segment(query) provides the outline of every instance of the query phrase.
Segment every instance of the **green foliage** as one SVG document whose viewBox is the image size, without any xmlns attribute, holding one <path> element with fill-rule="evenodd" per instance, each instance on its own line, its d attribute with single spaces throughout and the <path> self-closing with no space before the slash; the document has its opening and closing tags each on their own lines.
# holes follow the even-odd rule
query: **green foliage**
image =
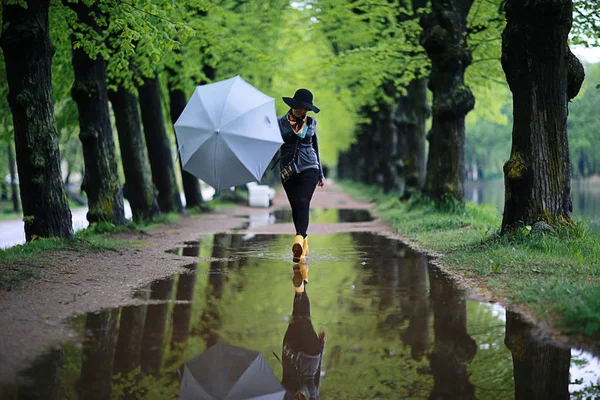
<svg viewBox="0 0 600 400">
<path fill-rule="evenodd" d="M 488 107 L 478 101 L 473 112 L 467 116 L 466 124 L 466 140 L 465 163 L 468 168 L 474 167 L 483 173 L 483 178 L 494 178 L 503 176 L 502 167 L 509 157 L 512 138 L 512 109 L 510 93 L 506 88 L 497 85 L 486 98 L 492 99 L 495 105 Z M 586 65 L 586 77 L 580 93 L 569 105 L 568 127 L 573 177 L 585 177 L 600 173 L 600 159 L 596 149 L 600 147 L 600 138 L 597 134 L 600 130 L 600 122 L 596 117 L 597 111 L 600 107 L 600 92 L 595 89 L 596 82 L 600 81 L 600 63 Z M 494 112 L 495 108 L 499 110 L 499 115 Z"/>
<path fill-rule="evenodd" d="M 600 108 L 600 91 L 594 88 L 596 82 L 600 82 L 600 63 L 589 65 L 586 66 L 586 77 L 580 94 L 570 103 L 569 108 L 568 127 L 570 143 L 570 149 L 573 168 L 572 169 L 575 176 L 587 176 L 600 173 L 600 155 L 597 150 L 600 148 L 600 121 L 597 116 L 598 111 Z"/>
<path fill-rule="evenodd" d="M 573 26 L 571 32 L 571 40 L 573 44 L 579 44 L 588 47 L 600 47 L 600 4 L 594 1 L 578 0 L 573 0 Z"/>
<path fill-rule="evenodd" d="M 473 61 L 466 71 L 465 78 L 466 84 L 471 88 L 476 100 L 475 109 L 467 115 L 467 121 L 475 118 L 473 114 L 495 123 L 505 124 L 507 120 L 503 109 L 510 95 L 500 61 L 502 51 L 501 47 L 502 33 L 506 23 L 501 6 L 502 0 L 475 0 L 471 7 L 467 21 L 467 45 L 472 54 Z"/>
</svg>

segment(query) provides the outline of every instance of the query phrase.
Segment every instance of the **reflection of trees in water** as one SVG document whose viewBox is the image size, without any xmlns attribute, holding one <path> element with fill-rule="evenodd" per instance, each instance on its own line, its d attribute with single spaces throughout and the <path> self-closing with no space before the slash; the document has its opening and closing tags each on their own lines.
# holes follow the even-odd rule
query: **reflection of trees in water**
<svg viewBox="0 0 600 400">
<path fill-rule="evenodd" d="M 550 343 L 542 343 L 536 336 L 535 328 L 521 319 L 516 313 L 506 311 L 506 329 L 505 344 L 512 352 L 515 389 L 515 399 L 520 400 L 570 399 L 569 385 L 570 348 L 562 348 Z"/>
<path fill-rule="evenodd" d="M 379 330 L 401 330 L 400 339 L 411 348 L 411 356 L 418 361 L 430 347 L 430 335 L 429 328 L 430 310 L 427 283 L 427 275 L 428 261 L 426 256 L 412 250 L 399 241 L 368 233 L 353 233 L 352 236 L 361 250 L 366 251 L 373 261 L 359 267 L 370 272 L 364 281 L 365 287 L 362 294 L 373 297 L 378 299 L 378 312 L 390 312 L 378 326 Z M 372 290 L 377 290 L 377 295 L 373 295 Z"/>
<path fill-rule="evenodd" d="M 63 348 L 53 350 L 37 358 L 33 366 L 23 373 L 31 383 L 21 385 L 18 389 L 18 395 L 14 398 L 23 399 L 35 399 L 56 400 L 60 398 L 58 390 L 59 378 L 62 367 Z M 3 398 L 4 393 L 0 388 L 0 398 Z M 12 396 L 7 397 L 12 398 Z"/>
<path fill-rule="evenodd" d="M 428 261 L 425 255 L 408 250 L 406 256 L 403 260 L 400 279 L 401 313 L 407 317 L 409 321 L 408 327 L 400 333 L 400 337 L 402 341 L 411 347 L 411 355 L 413 359 L 420 360 L 431 345 L 431 341 L 429 328 L 430 310 L 427 283 L 427 275 Z"/>
<path fill-rule="evenodd" d="M 147 311 L 147 305 L 139 306 L 127 306 L 122 308 L 120 317 L 118 337 L 114 361 L 114 373 L 127 373 L 135 369 L 140 363 L 142 348 L 142 340 Z M 150 284 L 143 290 L 139 291 L 136 297 L 142 300 L 147 300 L 150 296 Z"/>
<path fill-rule="evenodd" d="M 169 314 L 169 303 L 165 302 L 162 304 L 151 304 L 147 306 L 147 311 L 142 342 L 141 366 L 144 373 L 148 374 L 159 375 L 165 349 L 165 329 L 167 325 L 167 318 Z M 152 283 L 150 300 L 171 300 L 173 285 L 173 277 Z"/>
<path fill-rule="evenodd" d="M 446 280 L 440 271 L 432 269 L 429 274 L 430 282 L 430 294 L 434 317 L 434 333 L 435 337 L 433 351 L 429 356 L 431 369 L 434 379 L 434 387 L 428 399 L 474 399 L 475 388 L 470 382 L 467 366 L 475 356 L 477 349 L 476 343 L 467 333 L 467 322 L 466 304 L 464 293 L 456 288 Z"/>
<path fill-rule="evenodd" d="M 187 272 L 179 276 L 176 295 L 176 300 L 188 302 L 186 303 L 178 303 L 173 306 L 173 323 L 171 341 L 171 350 L 184 345 L 188 339 L 192 309 L 192 303 L 197 275 L 196 275 L 198 264 L 193 263 L 185 267 Z M 200 245 L 199 241 L 197 245 L 184 248 L 182 254 L 184 256 L 196 257 L 200 256 Z"/>
<path fill-rule="evenodd" d="M 214 238 L 212 254 L 212 258 L 217 259 L 211 262 L 208 277 L 208 283 L 206 295 L 206 305 L 202 313 L 201 318 L 202 328 L 201 326 L 200 335 L 205 341 L 207 349 L 218 342 L 218 330 L 222 324 L 220 312 L 220 301 L 223 295 L 226 276 L 224 274 L 227 261 L 221 260 L 227 257 L 229 252 L 232 236 L 229 234 L 215 234 Z"/>
<path fill-rule="evenodd" d="M 111 394 L 112 384 L 112 377 L 113 359 L 117 338 L 117 326 L 118 310 L 115 309 L 87 315 L 85 327 L 86 333 L 86 339 L 83 344 L 82 359 L 82 363 L 79 381 L 77 385 L 78 389 L 79 398 L 84 400 L 101 399 L 109 399 Z"/>
</svg>

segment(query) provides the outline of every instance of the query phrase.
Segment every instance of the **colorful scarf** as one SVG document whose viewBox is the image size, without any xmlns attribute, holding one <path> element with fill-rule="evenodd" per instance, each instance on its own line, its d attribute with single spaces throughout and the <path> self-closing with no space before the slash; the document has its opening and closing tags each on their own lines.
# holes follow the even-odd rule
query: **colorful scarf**
<svg viewBox="0 0 600 400">
<path fill-rule="evenodd" d="M 295 116 L 294 117 L 291 111 L 287 115 L 287 119 L 296 134 L 302 139 L 305 137 L 307 130 L 307 126 L 306 122 L 307 120 L 307 116 L 306 116 L 302 119 L 297 120 Z"/>
</svg>

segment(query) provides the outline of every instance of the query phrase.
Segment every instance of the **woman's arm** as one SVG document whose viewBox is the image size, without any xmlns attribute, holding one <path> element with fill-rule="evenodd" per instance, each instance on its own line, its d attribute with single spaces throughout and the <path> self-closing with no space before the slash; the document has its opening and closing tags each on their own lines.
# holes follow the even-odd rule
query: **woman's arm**
<svg viewBox="0 0 600 400">
<path fill-rule="evenodd" d="M 318 142 L 316 126 L 316 120 L 314 120 L 315 128 L 314 127 L 315 130 L 314 134 L 312 138 L 312 147 L 313 147 L 315 151 L 317 156 L 317 160 L 319 164 L 319 181 L 323 181 L 324 177 L 322 166 L 320 159 L 319 149 Z"/>
<path fill-rule="evenodd" d="M 325 332 L 321 332 L 318 337 L 320 342 L 320 351 L 321 357 L 316 373 L 314 377 L 315 387 L 316 385 L 318 392 L 320 389 L 320 383 L 321 371 L 322 359 L 324 351 L 325 344 L 327 340 L 327 336 Z"/>
</svg>

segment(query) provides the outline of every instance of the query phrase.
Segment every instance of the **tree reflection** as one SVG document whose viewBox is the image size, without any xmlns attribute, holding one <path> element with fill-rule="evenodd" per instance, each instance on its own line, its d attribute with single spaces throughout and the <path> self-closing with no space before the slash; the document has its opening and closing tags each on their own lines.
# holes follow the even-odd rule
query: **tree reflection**
<svg viewBox="0 0 600 400">
<path fill-rule="evenodd" d="M 210 268 L 208 278 L 208 284 L 206 296 L 206 305 L 201 316 L 202 328 L 200 334 L 204 339 L 207 349 L 218 342 L 218 330 L 222 324 L 220 312 L 220 301 L 223 295 L 225 284 L 225 268 L 228 262 L 223 260 L 228 256 L 228 250 L 233 236 L 229 234 L 216 234 L 214 237 L 212 256 L 215 260 L 210 263 Z"/>
<path fill-rule="evenodd" d="M 431 300 L 434 316 L 434 332 L 435 338 L 433 352 L 429 355 L 431 369 L 434 379 L 434 387 L 428 399 L 434 400 L 439 399 L 474 399 L 475 388 L 470 382 L 467 366 L 475 356 L 477 349 L 475 341 L 468 335 L 466 327 L 467 315 L 464 293 L 448 282 L 439 270 L 433 269 L 429 271 Z"/>
<path fill-rule="evenodd" d="M 196 279 L 197 263 L 193 263 L 185 267 L 187 272 L 179 276 L 176 295 L 176 300 L 186 302 L 175 304 L 173 310 L 173 328 L 171 340 L 171 348 L 174 349 L 178 346 L 183 346 L 188 339 L 192 309 L 192 304 Z M 183 256 L 198 257 L 200 254 L 200 241 L 196 245 L 185 247 L 182 253 Z"/>
<path fill-rule="evenodd" d="M 562 348 L 550 343 L 544 343 L 536 337 L 534 327 L 523 320 L 517 313 L 506 311 L 506 330 L 505 343 L 512 353 L 515 388 L 515 400 L 569 399 L 569 382 L 570 348 Z"/>
<path fill-rule="evenodd" d="M 148 374 L 159 375 L 165 348 L 165 331 L 169 310 L 169 303 L 165 302 L 160 304 L 148 304 L 142 343 L 141 366 L 144 373 Z M 151 291 L 150 300 L 170 300 L 172 295 L 173 281 L 172 277 L 164 280 L 154 282 L 151 286 Z"/>
<path fill-rule="evenodd" d="M 142 340 L 147 311 L 147 305 L 142 305 L 138 306 L 127 306 L 122 308 L 119 326 L 119 330 L 114 361 L 114 372 L 125 374 L 135 369 L 140 363 L 142 348 Z M 147 300 L 150 296 L 150 284 L 143 290 L 139 291 L 136 297 L 142 300 Z"/>
<path fill-rule="evenodd" d="M 401 269 L 400 283 L 399 292 L 401 296 L 401 312 L 408 318 L 409 322 L 408 327 L 400 333 L 400 337 L 402 341 L 411 347 L 411 355 L 414 360 L 420 360 L 431 345 L 429 325 L 430 311 L 427 283 L 427 275 L 428 261 L 426 255 L 408 250 Z"/>
<path fill-rule="evenodd" d="M 113 359 L 117 337 L 117 326 L 118 310 L 111 310 L 87 315 L 85 328 L 86 332 L 86 339 L 83 344 L 81 373 L 78 385 L 78 390 L 79 398 L 84 400 L 97 399 L 110 399 L 111 395 Z"/>
<path fill-rule="evenodd" d="M 18 388 L 18 399 L 42 399 L 53 400 L 61 398 L 58 392 L 59 378 L 62 368 L 62 349 L 55 349 L 39 357 L 31 368 L 24 372 L 24 375 L 31 380 L 31 384 L 25 383 Z M 4 398 L 4 393 L 0 390 L 0 398 Z"/>
</svg>

